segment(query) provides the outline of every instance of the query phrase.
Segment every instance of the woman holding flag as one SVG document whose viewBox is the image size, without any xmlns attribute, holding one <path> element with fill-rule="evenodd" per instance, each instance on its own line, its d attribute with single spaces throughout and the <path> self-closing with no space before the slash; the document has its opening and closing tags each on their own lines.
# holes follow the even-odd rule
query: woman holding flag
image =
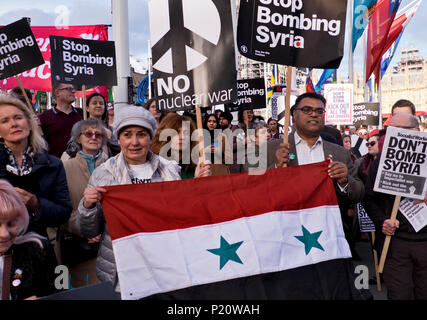
<svg viewBox="0 0 427 320">
<path fill-rule="evenodd" d="M 130 105 L 122 107 L 116 111 L 113 127 L 122 151 L 116 156 L 111 158 L 95 169 L 90 178 L 78 208 L 78 223 L 79 229 L 83 236 L 89 239 L 101 235 L 101 242 L 97 257 L 96 270 L 97 276 L 102 282 L 109 281 L 114 285 L 116 292 L 120 291 L 114 254 L 110 235 L 106 227 L 101 205 L 102 195 L 107 190 L 100 186 L 128 184 L 149 183 L 165 181 L 180 180 L 180 168 L 176 162 L 167 160 L 154 154 L 150 149 L 158 123 L 150 112 L 140 107 Z"/>
</svg>

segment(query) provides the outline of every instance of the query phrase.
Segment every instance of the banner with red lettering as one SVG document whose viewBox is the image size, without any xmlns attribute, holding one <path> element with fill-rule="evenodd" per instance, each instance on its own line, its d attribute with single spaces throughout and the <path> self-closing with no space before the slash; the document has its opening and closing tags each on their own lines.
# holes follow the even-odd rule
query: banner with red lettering
<svg viewBox="0 0 427 320">
<path fill-rule="evenodd" d="M 51 56 L 49 38 L 50 35 L 79 38 L 93 40 L 108 40 L 108 29 L 106 25 L 83 25 L 81 26 L 71 26 L 58 28 L 53 26 L 36 26 L 31 28 L 44 59 L 45 63 L 35 68 L 24 72 L 19 75 L 20 80 L 25 88 L 49 92 L 51 91 L 51 79 L 50 60 Z M 18 83 L 14 76 L 0 81 L 0 90 L 8 90 L 18 86 Z"/>
</svg>

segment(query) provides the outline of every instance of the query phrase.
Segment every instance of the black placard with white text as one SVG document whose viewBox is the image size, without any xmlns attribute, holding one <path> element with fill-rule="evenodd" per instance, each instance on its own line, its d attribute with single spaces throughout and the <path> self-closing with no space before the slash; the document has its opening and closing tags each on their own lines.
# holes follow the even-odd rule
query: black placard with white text
<svg viewBox="0 0 427 320">
<path fill-rule="evenodd" d="M 338 68 L 343 56 L 345 25 L 347 6 L 347 0 L 246 0 L 240 2 L 237 35 L 237 43 L 239 51 L 242 55 L 254 60 L 291 66 L 327 69 Z"/>
<path fill-rule="evenodd" d="M 257 78 L 255 79 L 251 79 L 237 80 L 237 100 L 234 102 L 226 105 L 228 111 L 231 112 L 237 111 L 240 109 L 262 109 L 266 108 L 266 103 L 265 82 L 263 78 Z"/>
<path fill-rule="evenodd" d="M 79 85 L 92 85 L 113 86 L 117 85 L 117 79 L 115 57 L 115 46 L 113 41 L 86 40 L 78 38 L 74 38 L 55 36 L 50 36 L 51 58 L 51 76 L 54 81 Z"/>
<path fill-rule="evenodd" d="M 380 103 L 366 103 L 358 103 L 353 105 L 353 125 L 357 127 L 364 126 L 379 126 L 379 113 Z"/>
<path fill-rule="evenodd" d="M 190 1 L 176 0 L 172 1 L 160 0 L 149 0 L 150 34 L 152 49 L 156 104 L 157 110 L 161 112 L 177 111 L 228 103 L 236 100 L 237 96 L 235 55 L 231 5 L 230 1 L 217 0 L 207 1 Z"/>
<path fill-rule="evenodd" d="M 36 40 L 27 20 L 25 18 L 5 26 L 0 29 L 0 79 L 5 79 L 44 64 L 44 60 Z"/>
</svg>

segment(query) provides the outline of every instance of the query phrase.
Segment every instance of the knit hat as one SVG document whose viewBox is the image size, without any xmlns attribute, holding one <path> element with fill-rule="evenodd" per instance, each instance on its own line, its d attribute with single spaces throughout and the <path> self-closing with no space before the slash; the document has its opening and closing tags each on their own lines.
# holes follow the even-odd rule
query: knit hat
<svg viewBox="0 0 427 320">
<path fill-rule="evenodd" d="M 115 112 L 113 124 L 113 129 L 117 139 L 122 128 L 133 125 L 140 126 L 146 128 L 149 132 L 152 140 L 157 128 L 157 122 L 152 114 L 147 110 L 139 106 L 131 105 L 126 105 L 115 108 Z"/>
</svg>

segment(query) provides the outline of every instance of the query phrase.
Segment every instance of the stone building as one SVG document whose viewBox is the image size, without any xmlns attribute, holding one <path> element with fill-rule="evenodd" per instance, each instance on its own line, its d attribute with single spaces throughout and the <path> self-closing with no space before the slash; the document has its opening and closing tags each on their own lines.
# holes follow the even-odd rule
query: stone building
<svg viewBox="0 0 427 320">
<path fill-rule="evenodd" d="M 401 50 L 401 60 L 393 67 L 389 67 L 381 82 L 381 91 L 382 113 L 385 114 L 390 113 L 392 105 L 399 99 L 408 99 L 414 103 L 417 111 L 422 111 L 427 112 L 427 60 L 420 55 L 419 49 L 412 47 Z M 354 99 L 355 103 L 360 102 L 364 102 L 363 93 L 363 75 L 355 71 L 354 78 Z M 373 101 L 377 101 L 376 96 Z"/>
</svg>

